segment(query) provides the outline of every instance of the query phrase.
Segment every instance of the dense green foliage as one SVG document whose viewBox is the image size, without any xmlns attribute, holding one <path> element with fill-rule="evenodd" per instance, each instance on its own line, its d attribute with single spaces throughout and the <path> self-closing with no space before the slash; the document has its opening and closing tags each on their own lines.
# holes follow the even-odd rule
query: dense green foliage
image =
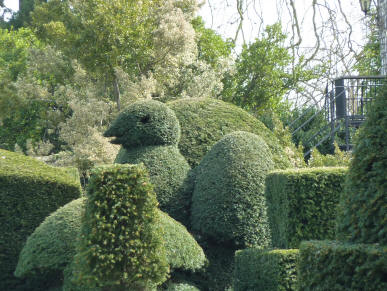
<svg viewBox="0 0 387 291">
<path fill-rule="evenodd" d="M 27 241 L 20 254 L 15 273 L 16 277 L 26 278 L 37 277 L 42 283 L 45 282 L 46 286 L 58 286 L 63 280 L 63 270 L 72 260 L 75 253 L 75 245 L 76 239 L 80 231 L 81 223 L 81 216 L 84 208 L 85 198 L 80 198 L 65 205 L 46 218 L 32 234 L 28 237 Z"/>
<path fill-rule="evenodd" d="M 156 227 L 157 219 L 157 200 L 146 169 L 143 165 L 113 165 L 94 168 L 87 190 L 87 198 L 81 228 L 80 238 L 77 253 L 74 258 L 76 269 L 75 279 L 87 286 L 94 287 L 120 287 L 133 288 L 144 287 L 150 284 L 157 284 L 165 281 L 168 270 L 165 248 L 162 241 L 162 230 Z"/>
<path fill-rule="evenodd" d="M 266 181 L 266 188 L 265 192 L 268 217 L 271 229 L 273 246 L 279 248 L 299 248 L 299 243 L 303 240 L 318 239 L 333 239 L 335 236 L 335 226 L 337 209 L 344 186 L 345 176 L 347 172 L 347 168 L 340 167 L 324 168 L 313 168 L 285 170 L 274 171 L 268 174 Z"/>
<path fill-rule="evenodd" d="M 26 278 L 40 280 L 40 286 L 50 287 L 56 286 L 64 281 L 67 289 L 76 288 L 89 288 L 86 286 L 79 287 L 71 283 L 71 262 L 76 252 L 76 239 L 79 234 L 81 226 L 81 218 L 85 202 L 84 198 L 80 198 L 69 203 L 55 212 L 45 219 L 43 223 L 31 234 L 19 257 L 18 265 L 15 272 L 17 276 Z M 163 230 L 163 241 L 166 251 L 166 258 L 172 270 L 185 270 L 193 272 L 203 267 L 206 263 L 206 259 L 203 251 L 195 240 L 185 227 L 161 211 L 157 209 L 157 227 Z"/>
<path fill-rule="evenodd" d="M 345 190 L 340 203 L 338 219 L 338 237 L 340 240 L 360 243 L 379 243 L 382 245 L 387 245 L 387 229 L 386 225 L 387 217 L 387 185 L 386 181 L 387 165 L 387 150 L 387 87 L 384 87 L 382 92 L 376 97 L 371 106 L 371 109 L 363 126 L 358 133 L 357 140 L 353 153 L 353 158 L 351 162 L 347 179 Z"/>
<path fill-rule="evenodd" d="M 300 290 L 305 290 L 322 291 L 329 290 L 336 291 L 349 290 L 382 291 L 387 289 L 387 284 L 386 280 L 387 274 L 387 250 L 386 246 L 373 245 L 369 244 L 350 244 L 332 241 L 309 241 L 301 243 L 300 250 L 300 256 L 298 280 Z"/>
<path fill-rule="evenodd" d="M 111 143 L 120 144 L 125 148 L 130 149 L 137 147 L 155 145 L 176 145 L 180 138 L 180 126 L 178 121 L 174 112 L 161 102 L 150 100 L 146 100 L 133 103 L 122 112 L 119 115 L 113 122 L 104 135 L 107 137 L 116 137 Z"/>
<path fill-rule="evenodd" d="M 149 146 L 145 147 L 139 147 L 129 150 L 122 148 L 116 158 L 115 162 L 122 164 L 129 163 L 131 164 L 144 163 L 149 172 L 151 183 L 156 186 L 154 188 L 161 209 L 185 225 L 189 226 L 190 205 L 193 188 L 193 184 L 192 179 L 189 179 L 190 167 L 176 146 Z"/>
<path fill-rule="evenodd" d="M 228 134 L 235 131 L 244 131 L 256 134 L 263 138 L 269 147 L 273 156 L 273 160 L 276 168 L 287 168 L 291 166 L 287 155 L 277 139 L 272 132 L 250 114 L 234 105 L 215 99 L 183 99 L 167 103 L 174 111 L 180 123 L 182 135 L 179 144 L 179 148 L 182 154 L 187 160 L 191 167 L 197 166 L 205 154 L 210 150 L 213 145 L 223 137 Z"/>
<path fill-rule="evenodd" d="M 264 191 L 265 178 L 268 171 L 273 169 L 274 165 L 269 148 L 262 138 L 251 133 L 238 131 L 227 135 L 212 147 L 196 169 L 196 177 L 191 209 L 192 213 L 192 228 L 220 243 L 227 242 L 242 248 L 248 246 L 265 247 L 271 244 L 270 235 L 267 218 Z"/>
<path fill-rule="evenodd" d="M 158 211 L 158 216 L 157 227 L 163 230 L 163 239 L 166 251 L 166 257 L 171 269 L 187 270 L 192 272 L 196 271 L 205 266 L 207 261 L 204 253 L 202 249 L 192 236 L 183 225 L 173 219 L 165 213 Z"/>
<path fill-rule="evenodd" d="M 216 69 L 220 59 L 229 57 L 231 53 L 231 49 L 233 48 L 233 44 L 230 40 L 224 41 L 220 35 L 219 35 L 213 30 L 205 27 L 205 24 L 202 17 L 198 16 L 192 20 L 192 24 L 198 38 L 197 42 L 198 48 L 198 58 L 205 61 Z"/>
<path fill-rule="evenodd" d="M 15 284 L 20 281 L 12 276 L 17 263 L 18 256 L 27 238 L 49 214 L 70 201 L 81 196 L 81 190 L 79 182 L 69 170 L 65 170 L 48 166 L 34 159 L 20 154 L 9 152 L 4 150 L 0 150 L 0 228 L 1 232 L 0 245 L 0 267 L 1 276 L 0 285 L 0 290 L 16 290 Z"/>
<path fill-rule="evenodd" d="M 199 291 L 199 289 L 193 285 L 186 283 L 173 283 L 169 285 L 168 285 L 166 289 L 162 289 L 162 290 L 171 291 Z"/>
<path fill-rule="evenodd" d="M 254 290 L 267 291 L 293 291 L 297 290 L 297 263 L 299 255 L 299 251 L 295 249 L 281 250 L 271 250 L 249 249 L 236 251 L 235 258 L 234 285 L 234 291 Z"/>
<path fill-rule="evenodd" d="M 280 22 L 266 27 L 264 33 L 251 44 L 244 45 L 241 53 L 236 60 L 236 73 L 229 81 L 225 83 L 225 90 L 229 95 L 224 96 L 224 99 L 240 106 L 245 109 L 261 113 L 268 109 L 276 109 L 279 105 L 284 95 L 290 91 L 298 88 L 300 81 L 306 81 L 313 78 L 312 71 L 304 68 L 302 64 L 302 57 L 299 63 L 291 56 L 290 52 L 285 46 L 287 35 L 282 32 L 282 28 Z"/>
</svg>

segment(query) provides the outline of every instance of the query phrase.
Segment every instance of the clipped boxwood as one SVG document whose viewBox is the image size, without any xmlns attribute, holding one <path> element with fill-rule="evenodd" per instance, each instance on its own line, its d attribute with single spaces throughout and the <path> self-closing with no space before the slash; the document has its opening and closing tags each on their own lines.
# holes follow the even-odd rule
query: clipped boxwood
<svg viewBox="0 0 387 291">
<path fill-rule="evenodd" d="M 203 250 L 192 236 L 183 225 L 173 219 L 165 213 L 159 210 L 158 213 L 159 217 L 158 222 L 158 227 L 163 230 L 163 240 L 166 250 L 166 257 L 169 264 L 172 269 L 176 269 L 185 270 L 193 272 L 198 270 L 205 266 L 207 261 Z"/>
<path fill-rule="evenodd" d="M 31 278 L 35 278 L 40 281 L 46 286 L 56 286 L 62 282 L 64 277 L 65 284 L 70 291 L 72 288 L 79 289 L 68 280 L 66 278 L 66 272 L 70 273 L 69 264 L 72 260 L 76 252 L 76 239 L 79 234 L 81 226 L 81 215 L 84 208 L 85 198 L 80 198 L 69 203 L 52 214 L 31 234 L 19 257 L 19 261 L 16 270 L 16 275 L 22 277 Z M 205 266 L 206 262 L 206 258 L 202 249 L 185 227 L 160 210 L 157 210 L 157 227 L 163 230 L 163 241 L 166 251 L 166 257 L 171 269 L 187 270 L 193 272 Z"/>
<path fill-rule="evenodd" d="M 79 235 L 81 223 L 81 216 L 84 208 L 85 198 L 79 198 L 65 205 L 46 218 L 40 225 L 29 237 L 19 256 L 19 260 L 16 268 L 15 275 L 22 278 L 37 277 L 39 280 L 44 281 L 46 286 L 56 286 L 63 281 L 63 270 L 72 260 L 75 254 L 75 245 L 76 237 Z"/>
<path fill-rule="evenodd" d="M 242 109 L 234 105 L 215 99 L 204 99 L 186 98 L 167 103 L 168 106 L 173 109 L 180 123 L 181 129 L 181 139 L 179 143 L 179 148 L 182 154 L 187 160 L 191 167 L 196 167 L 204 156 L 212 147 L 217 142 L 226 135 L 235 131 L 246 131 L 261 136 L 268 146 L 273 155 L 273 159 L 276 168 L 282 169 L 291 167 L 291 164 L 284 149 L 280 145 L 280 143 L 273 133 L 258 120 Z"/>
<path fill-rule="evenodd" d="M 125 288 L 134 289 L 152 284 L 158 284 L 164 282 L 169 270 L 166 256 L 165 247 L 162 240 L 162 230 L 156 226 L 158 217 L 156 196 L 150 183 L 148 174 L 144 165 L 115 165 L 98 167 L 93 170 L 87 190 L 87 197 L 76 254 L 74 260 L 76 268 L 74 278 L 82 284 L 89 287 Z"/>
<path fill-rule="evenodd" d="M 180 138 L 180 126 L 175 114 L 171 109 L 161 102 L 153 100 L 143 100 L 133 103 L 121 112 L 104 134 L 107 137 L 116 137 L 110 142 L 117 144 L 121 144 L 124 148 L 128 149 L 136 147 L 155 145 L 176 145 Z"/>
<path fill-rule="evenodd" d="M 196 178 L 191 209 L 192 213 L 191 220 L 193 229 L 208 237 L 220 243 L 228 243 L 241 248 L 250 246 L 265 247 L 270 245 L 270 233 L 267 219 L 266 206 L 264 194 L 264 186 L 266 175 L 274 166 L 269 148 L 261 137 L 247 132 L 234 132 L 226 136 L 213 146 L 196 169 Z"/>
<path fill-rule="evenodd" d="M 297 263 L 299 255 L 298 249 L 279 250 L 244 249 L 236 252 L 235 257 L 234 286 L 234 291 L 254 290 L 267 291 L 297 290 Z"/>
<path fill-rule="evenodd" d="M 347 168 L 341 167 L 312 168 L 298 169 L 279 170 L 269 173 L 266 179 L 266 188 L 265 192 L 268 216 L 272 235 L 272 242 L 274 247 L 279 248 L 299 248 L 299 243 L 303 240 L 320 239 L 335 239 L 335 225 L 337 208 L 343 189 Z"/>
<path fill-rule="evenodd" d="M 351 244 L 334 241 L 308 241 L 301 243 L 300 248 L 299 270 L 298 279 L 300 290 L 307 291 L 324 291 L 328 290 L 333 291 L 353 290 L 372 291 L 382 291 L 387 290 L 387 247 L 383 246 L 367 244 Z"/>
<path fill-rule="evenodd" d="M 369 111 L 367 109 L 367 119 L 359 131 L 355 147 L 353 153 L 353 157 L 349 169 L 348 177 L 344 193 L 340 202 L 338 221 L 338 240 L 349 241 L 359 243 L 379 243 L 387 246 L 387 175 L 387 107 L 387 85 L 385 85 L 378 96 L 374 100 Z"/>
<path fill-rule="evenodd" d="M 66 170 L 49 166 L 33 158 L 0 149 L 0 229 L 1 233 L 0 240 L 0 290 L 16 290 L 18 285 L 23 283 L 13 275 L 17 262 L 19 254 L 27 238 L 44 219 L 46 217 L 61 206 L 81 196 L 81 190 L 79 179 L 77 180 L 73 170 Z"/>
<path fill-rule="evenodd" d="M 177 146 L 147 146 L 145 147 L 140 147 L 128 150 L 122 149 L 116 158 L 115 162 L 122 164 L 129 163 L 131 164 L 144 163 L 149 172 L 151 183 L 156 187 L 154 188 L 161 209 L 185 225 L 189 224 L 190 203 L 193 189 L 193 182 L 189 178 L 190 167 L 185 159 L 180 153 Z"/>
</svg>

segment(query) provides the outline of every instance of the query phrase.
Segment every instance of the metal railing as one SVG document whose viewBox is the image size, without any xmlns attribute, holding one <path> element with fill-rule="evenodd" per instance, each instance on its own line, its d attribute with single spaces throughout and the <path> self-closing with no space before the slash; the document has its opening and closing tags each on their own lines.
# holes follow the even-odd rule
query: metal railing
<svg viewBox="0 0 387 291">
<path fill-rule="evenodd" d="M 343 131 L 342 133 L 345 137 L 344 143 L 338 145 L 343 149 L 348 150 L 352 149 L 352 138 L 353 132 L 352 128 L 357 129 L 364 121 L 370 109 L 370 105 L 382 86 L 386 80 L 386 76 L 345 76 L 336 79 L 327 87 L 325 97 L 325 103 L 323 107 L 314 111 L 316 112 L 292 132 L 293 135 L 312 122 L 317 115 L 323 113 L 327 120 L 329 125 L 323 126 L 313 134 L 309 141 L 324 134 L 323 137 L 315 142 L 313 148 L 319 146 L 330 137 L 333 145 L 336 136 L 339 131 Z M 290 127 L 297 121 L 309 114 L 313 106 L 305 111 L 303 115 L 299 116 L 296 120 L 292 122 Z M 310 149 L 305 155 L 309 155 L 312 149 Z"/>
</svg>

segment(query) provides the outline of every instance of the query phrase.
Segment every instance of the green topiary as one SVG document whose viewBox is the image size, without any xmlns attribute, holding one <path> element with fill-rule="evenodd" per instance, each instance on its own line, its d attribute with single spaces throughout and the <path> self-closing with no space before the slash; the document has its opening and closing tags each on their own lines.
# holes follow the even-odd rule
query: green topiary
<svg viewBox="0 0 387 291">
<path fill-rule="evenodd" d="M 387 181 L 386 177 L 387 169 L 387 86 L 385 86 L 381 94 L 376 97 L 370 109 L 367 113 L 367 118 L 363 126 L 359 131 L 353 154 L 353 158 L 350 165 L 345 191 L 342 197 L 339 210 L 340 214 L 338 217 L 338 239 L 341 240 L 362 243 L 379 243 L 382 245 L 387 245 Z"/>
<path fill-rule="evenodd" d="M 72 260 L 75 253 L 75 238 L 79 235 L 81 217 L 84 207 L 85 198 L 80 198 L 65 205 L 46 218 L 42 223 L 28 238 L 26 243 L 19 256 L 19 260 L 14 274 L 18 277 L 37 277 L 42 281 L 47 281 L 47 285 L 55 286 L 63 280 L 63 270 Z"/>
<path fill-rule="evenodd" d="M 81 216 L 84 206 L 84 198 L 80 198 L 69 203 L 52 214 L 39 226 L 29 238 L 19 257 L 19 262 L 16 271 L 17 275 L 21 277 L 34 278 L 45 283 L 45 286 L 54 286 L 63 281 L 63 272 L 64 274 L 64 281 L 68 289 L 72 288 L 79 289 L 76 285 L 71 284 L 69 278 L 67 278 L 72 268 L 68 266 L 75 254 L 75 243 L 81 227 Z M 202 249 L 185 227 L 161 211 L 157 209 L 157 227 L 163 230 L 163 240 L 166 250 L 166 256 L 168 263 L 172 269 L 187 270 L 193 272 L 203 267 L 206 263 L 206 258 Z"/>
<path fill-rule="evenodd" d="M 0 239 L 0 290 L 18 290 L 18 285 L 24 284 L 13 275 L 17 262 L 18 256 L 27 238 L 49 214 L 65 204 L 81 196 L 81 189 L 80 184 L 72 170 L 66 170 L 49 166 L 30 157 L 8 151 L 0 150 L 0 230 L 1 234 Z"/>
<path fill-rule="evenodd" d="M 74 279 L 89 287 L 128 288 L 134 289 L 164 282 L 169 270 L 162 238 L 162 230 L 156 226 L 159 218 L 157 214 L 157 200 L 144 165 L 112 165 L 95 168 L 92 173 L 87 190 L 87 198 L 82 222 L 79 242 L 74 260 L 76 268 Z"/>
<path fill-rule="evenodd" d="M 196 169 L 196 179 L 192 202 L 192 228 L 204 235 L 211 238 L 220 243 L 227 242 L 242 248 L 250 246 L 263 247 L 270 245 L 270 234 L 268 225 L 264 192 L 264 184 L 267 173 L 274 167 L 269 148 L 262 138 L 251 133 L 243 132 L 234 132 L 226 136 L 213 146 Z"/>
<path fill-rule="evenodd" d="M 163 230 L 163 239 L 166 250 L 167 261 L 172 269 L 176 269 L 185 270 L 193 272 L 204 267 L 207 262 L 205 255 L 202 249 L 196 241 L 183 225 L 173 219 L 168 215 L 159 210 L 158 213 L 159 217 L 158 222 L 158 227 Z"/>
<path fill-rule="evenodd" d="M 299 290 L 308 291 L 339 291 L 346 290 L 383 291 L 387 290 L 387 247 L 374 244 L 351 244 L 334 241 L 307 241 L 300 244 L 300 257 L 298 269 L 298 274 Z"/>
<path fill-rule="evenodd" d="M 182 134 L 179 144 L 179 149 L 188 162 L 192 167 L 196 167 L 204 156 L 216 142 L 229 133 L 236 131 L 244 131 L 253 133 L 262 137 L 269 147 L 275 163 L 275 167 L 283 169 L 288 168 L 292 166 L 286 153 L 273 133 L 259 121 L 251 115 L 237 106 L 214 99 L 196 99 L 190 98 L 174 101 L 168 103 L 168 106 L 173 109 L 180 123 Z M 293 149 L 287 149 L 288 152 Z"/>
<path fill-rule="evenodd" d="M 161 102 L 150 100 L 142 100 L 134 103 L 121 112 L 117 118 L 113 122 L 109 128 L 104 134 L 105 137 L 115 137 L 115 139 L 110 142 L 117 144 L 121 144 L 124 148 L 129 149 L 136 147 L 155 145 L 173 145 L 177 144 L 180 138 L 180 128 L 179 123 L 173 111 Z"/>
<path fill-rule="evenodd" d="M 237 251 L 235 255 L 234 287 L 234 291 L 251 290 L 269 291 L 292 290 L 297 290 L 297 268 L 296 268 L 299 255 L 298 249 L 276 250 L 244 249 L 246 250 Z"/>
<path fill-rule="evenodd" d="M 131 163 L 131 164 L 144 163 L 148 170 L 150 175 L 151 182 L 155 187 L 155 191 L 162 210 L 165 211 L 175 219 L 181 222 L 185 225 L 189 225 L 190 203 L 193 189 L 193 182 L 189 176 L 190 167 L 176 146 L 148 146 L 146 147 L 141 147 L 130 150 L 122 149 L 116 158 L 115 162 L 120 164 Z"/>
<path fill-rule="evenodd" d="M 273 247 L 278 248 L 299 248 L 299 243 L 303 240 L 318 239 L 333 239 L 335 236 L 335 225 L 337 208 L 344 185 L 345 176 L 347 172 L 347 168 L 339 167 L 326 167 L 324 168 L 312 168 L 298 169 L 278 170 L 270 172 L 266 178 L 266 188 L 265 192 L 268 216 L 271 230 Z"/>
</svg>

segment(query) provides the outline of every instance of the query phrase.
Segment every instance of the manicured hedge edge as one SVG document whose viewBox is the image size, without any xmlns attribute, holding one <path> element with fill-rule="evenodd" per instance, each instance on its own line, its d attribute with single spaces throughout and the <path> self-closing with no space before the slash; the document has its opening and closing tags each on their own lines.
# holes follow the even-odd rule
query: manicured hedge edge
<svg viewBox="0 0 387 291">
<path fill-rule="evenodd" d="M 236 251 L 235 256 L 234 285 L 234 291 L 256 290 L 265 291 L 288 290 L 296 290 L 297 286 L 297 263 L 299 255 L 299 250 L 295 249 L 283 250 L 272 250 L 250 249 Z"/>
<path fill-rule="evenodd" d="M 337 209 L 343 190 L 347 168 L 343 167 L 321 167 L 323 168 L 293 169 L 272 171 L 266 178 L 266 188 L 265 192 L 269 222 L 272 233 L 272 239 L 273 247 L 278 248 L 299 248 L 299 243 L 303 240 L 320 239 L 335 239 L 335 222 Z"/>
<path fill-rule="evenodd" d="M 0 238 L 0 290 L 16 290 L 21 281 L 13 276 L 14 271 L 17 263 L 19 254 L 27 238 L 46 217 L 60 207 L 73 200 L 81 196 L 81 187 L 77 175 L 73 169 L 54 168 L 43 163 L 33 158 L 24 156 L 24 155 L 3 150 L 0 150 Z"/>
<path fill-rule="evenodd" d="M 374 244 L 357 244 L 343 243 L 336 241 L 306 241 L 301 243 L 300 248 L 300 256 L 298 280 L 300 290 L 306 291 L 311 290 L 316 291 L 322 290 L 340 291 L 345 290 L 382 291 L 387 290 L 387 247 Z"/>
<path fill-rule="evenodd" d="M 76 268 L 74 279 L 87 287 L 130 288 L 134 289 L 147 286 L 151 283 L 158 284 L 165 281 L 169 269 L 164 245 L 162 239 L 163 231 L 156 226 L 158 217 L 156 195 L 149 180 L 149 175 L 144 165 L 114 165 L 97 167 L 92 172 L 87 191 L 87 198 L 81 228 L 79 243 L 74 260 Z"/>
</svg>

